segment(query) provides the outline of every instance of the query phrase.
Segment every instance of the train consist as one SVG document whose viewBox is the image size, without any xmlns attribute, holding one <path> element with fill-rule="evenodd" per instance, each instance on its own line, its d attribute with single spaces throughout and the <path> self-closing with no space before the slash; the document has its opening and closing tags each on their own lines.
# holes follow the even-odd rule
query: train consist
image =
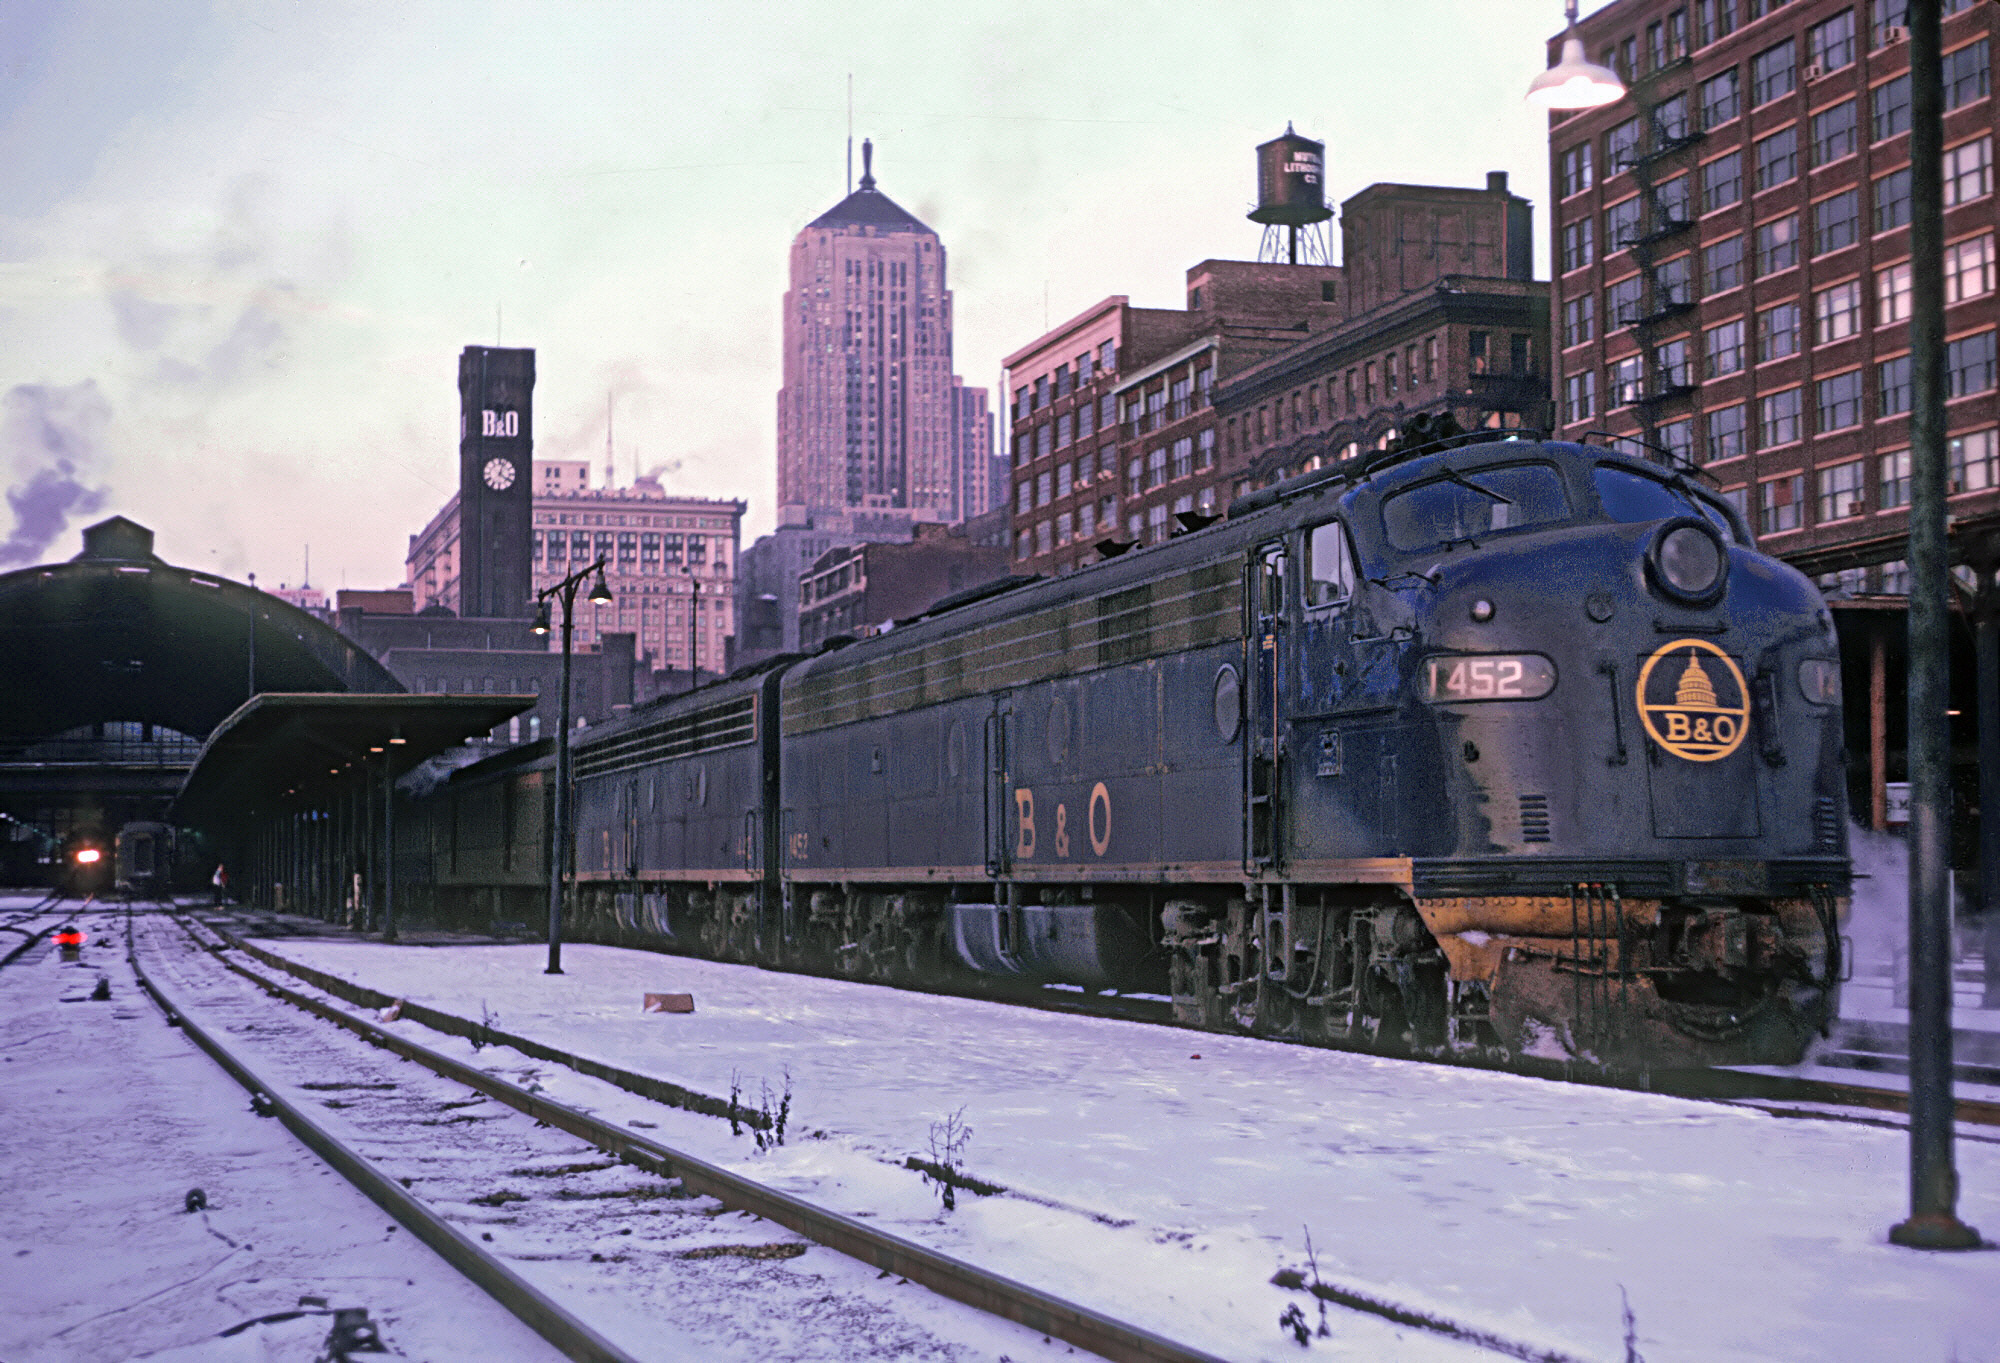
<svg viewBox="0 0 2000 1363">
<path fill-rule="evenodd" d="M 1682 474 L 1611 450 L 1487 434 L 1309 474 L 1238 500 L 1224 519 L 1056 580 L 1013 580 L 950 600 L 879 635 L 738 675 L 577 736 L 574 936 L 905 984 L 988 978 L 1165 993 L 1188 1025 L 1433 1053 L 1471 1049 L 1572 1059 L 1620 1070 L 1795 1060 L 1834 1014 L 1840 970 L 1838 924 L 1849 890 L 1837 648 L 1830 616 L 1810 581 L 1756 549 L 1737 512 Z M 550 761 L 506 754 L 455 774 L 422 807 L 416 827 L 440 906 L 528 905 L 540 880 Z"/>
</svg>

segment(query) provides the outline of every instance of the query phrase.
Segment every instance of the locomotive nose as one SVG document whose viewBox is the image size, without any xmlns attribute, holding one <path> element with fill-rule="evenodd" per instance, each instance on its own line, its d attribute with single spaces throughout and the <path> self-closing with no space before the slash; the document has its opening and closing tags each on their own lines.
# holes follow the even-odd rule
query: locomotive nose
<svg viewBox="0 0 2000 1363">
<path fill-rule="evenodd" d="M 1690 516 L 1666 521 L 1654 532 L 1644 554 L 1648 577 L 1655 592 L 1681 605 L 1711 606 L 1721 598 L 1726 581 L 1727 551 L 1711 525 Z"/>
</svg>

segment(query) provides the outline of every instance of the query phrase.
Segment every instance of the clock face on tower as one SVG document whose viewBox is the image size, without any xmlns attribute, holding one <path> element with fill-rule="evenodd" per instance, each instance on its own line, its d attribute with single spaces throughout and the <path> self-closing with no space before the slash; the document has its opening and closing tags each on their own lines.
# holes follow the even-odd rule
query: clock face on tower
<svg viewBox="0 0 2000 1363">
<path fill-rule="evenodd" d="M 515 480 L 516 472 L 513 464 L 505 458 L 496 457 L 487 461 L 483 468 L 483 477 L 488 486 L 497 491 L 503 491 L 510 487 Z"/>
</svg>

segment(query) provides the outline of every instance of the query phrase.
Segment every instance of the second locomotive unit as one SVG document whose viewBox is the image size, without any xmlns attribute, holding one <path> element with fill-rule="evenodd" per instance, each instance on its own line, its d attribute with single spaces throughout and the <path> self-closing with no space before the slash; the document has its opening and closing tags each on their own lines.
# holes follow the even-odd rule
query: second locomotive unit
<svg viewBox="0 0 2000 1363">
<path fill-rule="evenodd" d="M 1837 652 L 1830 615 L 1810 581 L 1756 549 L 1737 512 L 1678 472 L 1603 448 L 1494 434 L 1316 472 L 1238 500 L 1226 520 L 1068 576 L 971 593 L 881 634 L 659 702 L 582 738 L 577 750 L 577 935 L 895 982 L 975 975 L 1169 993 L 1182 1022 L 1318 1041 L 1364 1041 L 1426 1053 L 1473 1047 L 1633 1069 L 1796 1060 L 1836 1007 L 1839 917 L 1849 890 Z M 447 798 L 493 804 L 496 786 L 538 785 L 543 773 L 491 762 L 446 786 Z"/>
</svg>

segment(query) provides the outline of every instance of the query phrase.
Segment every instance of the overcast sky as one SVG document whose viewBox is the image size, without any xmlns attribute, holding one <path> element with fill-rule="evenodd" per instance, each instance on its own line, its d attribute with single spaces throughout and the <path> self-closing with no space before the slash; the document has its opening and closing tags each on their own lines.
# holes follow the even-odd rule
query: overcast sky
<svg viewBox="0 0 2000 1363">
<path fill-rule="evenodd" d="M 13 517 L 0 531 L 0 569 L 72 556 L 80 526 L 119 512 L 155 528 L 163 558 L 273 585 L 299 580 L 308 543 L 316 586 L 399 584 L 407 542 L 456 486 L 456 355 L 467 343 L 535 346 L 537 455 L 604 457 L 606 393 L 615 393 L 619 481 L 658 468 L 670 490 L 748 501 L 746 541 L 772 524 L 780 307 L 790 238 L 844 194 L 848 75 L 853 74 L 855 138 L 873 137 L 880 188 L 942 235 L 956 302 L 957 371 L 991 389 L 1003 355 L 1108 294 L 1181 307 L 1184 269 L 1206 257 L 1255 258 L 1254 145 L 1295 126 L 1327 142 L 1331 201 L 1381 180 L 1475 186 L 1498 168 L 1534 203 L 1539 277 L 1547 273 L 1547 125 L 1520 98 L 1563 20 L 1559 0 L 1318 0 L 1309 4 L 1005 4 L 519 3 L 11 0 L 0 6 L 0 453 Z"/>
</svg>

